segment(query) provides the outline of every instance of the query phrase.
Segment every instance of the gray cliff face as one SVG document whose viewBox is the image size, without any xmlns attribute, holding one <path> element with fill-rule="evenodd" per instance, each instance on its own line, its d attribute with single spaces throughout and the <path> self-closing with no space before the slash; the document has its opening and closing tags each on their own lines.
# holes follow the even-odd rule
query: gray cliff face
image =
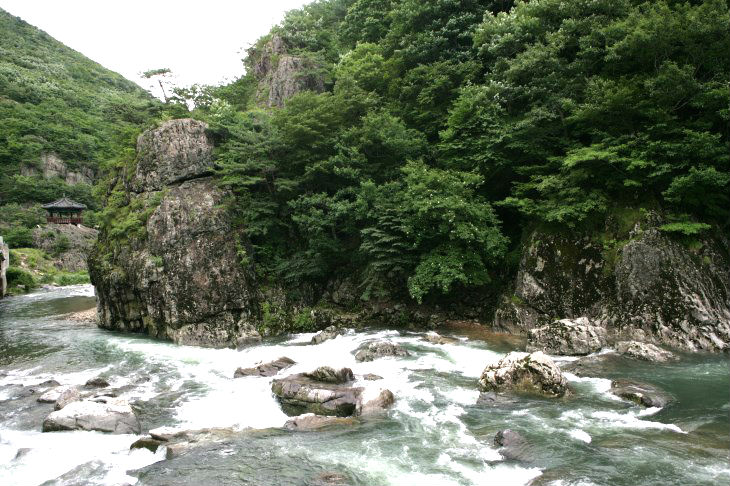
<svg viewBox="0 0 730 486">
<path fill-rule="evenodd" d="M 251 278 L 239 262 L 236 239 L 228 214 L 221 206 L 226 195 L 208 175 L 213 168 L 212 145 L 205 134 L 206 124 L 189 119 L 171 121 L 154 130 L 146 131 L 138 140 L 138 168 L 131 182 L 131 197 L 153 210 L 146 223 L 146 240 L 130 243 L 119 252 L 112 267 L 102 261 L 97 251 L 90 259 L 90 273 L 97 290 L 100 326 L 104 328 L 145 333 L 180 343 L 214 347 L 233 346 L 240 338 L 252 335 L 257 306 Z"/>
<path fill-rule="evenodd" d="M 688 246 L 659 230 L 662 220 L 657 214 L 650 214 L 630 232 L 628 241 L 612 256 L 603 251 L 601 246 L 587 237 L 580 237 L 566 233 L 558 235 L 535 231 L 527 243 L 515 282 L 513 295 L 504 298 L 496 312 L 494 324 L 499 329 L 522 334 L 560 318 L 574 318 L 585 316 L 607 329 L 612 340 L 626 338 L 650 341 L 688 350 L 720 351 L 730 349 L 730 261 L 726 242 L 708 236 L 697 244 Z"/>
<path fill-rule="evenodd" d="M 53 256 L 54 264 L 57 268 L 71 272 L 86 271 L 88 254 L 98 235 L 98 230 L 81 225 L 48 223 L 34 229 L 32 233 L 35 247 L 43 250 Z M 59 245 L 62 251 L 58 251 Z"/>
<path fill-rule="evenodd" d="M 253 73 L 259 83 L 257 97 L 261 104 L 270 107 L 281 107 L 287 99 L 302 91 L 309 91 L 320 92 L 324 91 L 324 81 L 321 76 L 317 74 L 317 65 L 307 58 L 288 54 L 283 40 L 278 36 L 274 35 L 269 42 L 265 44 L 261 51 L 253 54 L 256 60 L 253 66 Z"/>
<path fill-rule="evenodd" d="M 85 184 L 92 185 L 96 175 L 93 169 L 86 167 L 79 167 L 74 170 L 69 168 L 64 160 L 54 153 L 49 152 L 42 154 L 38 163 L 34 165 L 23 165 L 20 170 L 22 175 L 27 176 L 31 176 L 42 175 L 45 179 L 56 178 L 61 178 L 69 185 Z"/>
</svg>

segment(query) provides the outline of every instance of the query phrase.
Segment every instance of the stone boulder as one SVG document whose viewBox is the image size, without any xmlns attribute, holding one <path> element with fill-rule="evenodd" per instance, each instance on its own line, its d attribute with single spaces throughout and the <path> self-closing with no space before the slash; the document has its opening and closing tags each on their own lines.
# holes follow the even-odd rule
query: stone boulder
<svg viewBox="0 0 730 486">
<path fill-rule="evenodd" d="M 366 416 L 381 413 L 385 411 L 395 403 L 395 395 L 389 390 L 383 389 L 373 398 L 368 400 L 364 396 L 361 400 L 361 404 L 359 408 L 359 415 Z"/>
<path fill-rule="evenodd" d="M 110 384 L 105 378 L 101 377 L 97 377 L 90 379 L 86 382 L 84 386 L 87 388 L 105 388 L 110 386 Z"/>
<path fill-rule="evenodd" d="M 351 425 L 356 423 L 355 419 L 348 417 L 325 416 L 317 415 L 311 413 L 295 417 L 287 421 L 284 426 L 285 429 L 295 431 L 310 431 L 332 426 Z"/>
<path fill-rule="evenodd" d="M 294 365 L 295 361 L 287 357 L 281 357 L 271 362 L 259 364 L 253 367 L 247 368 L 238 368 L 234 374 L 234 378 L 237 378 L 249 376 L 259 376 L 268 377 L 276 375 L 281 371 Z"/>
<path fill-rule="evenodd" d="M 517 432 L 510 429 L 506 429 L 498 431 L 494 438 L 494 445 L 499 448 L 499 452 L 504 458 L 509 460 L 524 461 L 529 460 L 529 454 L 527 450 L 527 442 L 522 435 Z"/>
<path fill-rule="evenodd" d="M 398 344 L 387 341 L 375 341 L 363 346 L 356 352 L 355 357 L 356 361 L 361 362 L 368 362 L 383 357 L 406 357 L 410 355 L 403 347 Z"/>
<path fill-rule="evenodd" d="M 567 355 L 584 355 L 596 352 L 606 345 L 606 330 L 602 327 L 593 325 L 586 317 L 580 317 L 576 319 L 561 319 L 545 326 L 530 330 L 527 334 L 527 352 L 542 351 L 548 354 Z"/>
<path fill-rule="evenodd" d="M 443 336 L 433 331 L 430 331 L 424 335 L 424 340 L 433 344 L 452 344 L 458 342 L 458 339 Z"/>
<path fill-rule="evenodd" d="M 679 359 L 676 355 L 653 344 L 634 341 L 622 341 L 617 343 L 616 344 L 616 351 L 621 354 L 629 357 L 646 361 L 657 362 L 665 362 Z"/>
<path fill-rule="evenodd" d="M 311 342 L 313 344 L 319 344 L 323 342 L 344 334 L 345 330 L 334 326 L 329 326 L 323 330 L 313 336 Z"/>
<path fill-rule="evenodd" d="M 485 392 L 493 391 L 498 393 L 509 391 L 524 391 L 535 392 L 550 397 L 561 397 L 568 392 L 567 381 L 556 364 L 546 355 L 539 351 L 531 353 L 512 352 L 496 363 L 488 365 L 482 373 L 479 382 L 480 391 Z"/>
<path fill-rule="evenodd" d="M 336 370 L 328 366 L 321 366 L 312 372 L 304 373 L 305 376 L 317 382 L 326 383 L 343 384 L 354 380 L 354 374 L 350 368 L 343 368 L 339 370 Z"/>
<path fill-rule="evenodd" d="M 630 380 L 614 380 L 611 385 L 610 392 L 615 395 L 621 398 L 646 407 L 657 407 L 662 408 L 669 404 L 673 399 L 670 395 L 654 385 Z"/>
<path fill-rule="evenodd" d="M 133 410 L 125 400 L 100 397 L 93 400 L 86 400 L 70 403 L 60 410 L 52 412 L 44 421 L 42 427 L 42 432 L 48 432 L 70 430 L 89 430 L 120 434 L 140 434 L 140 424 Z"/>
<path fill-rule="evenodd" d="M 41 394 L 36 400 L 41 403 L 54 403 L 66 392 L 70 390 L 76 388 L 69 385 L 56 385 Z"/>
</svg>

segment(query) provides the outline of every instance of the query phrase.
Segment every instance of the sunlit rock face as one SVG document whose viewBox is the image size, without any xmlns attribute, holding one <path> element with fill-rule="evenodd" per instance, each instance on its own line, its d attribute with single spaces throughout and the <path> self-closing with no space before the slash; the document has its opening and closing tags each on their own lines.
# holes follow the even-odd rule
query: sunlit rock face
<svg viewBox="0 0 730 486">
<path fill-rule="evenodd" d="M 240 263 L 237 251 L 237 236 L 233 230 L 230 217 L 222 205 L 227 194 L 209 177 L 214 165 L 212 156 L 213 144 L 206 134 L 206 124 L 186 118 L 167 122 L 158 128 L 143 133 L 138 140 L 137 167 L 127 188 L 132 205 L 137 204 L 140 212 L 151 212 L 146 221 L 146 236 L 141 239 L 131 240 L 117 250 L 111 262 L 108 256 L 110 235 L 101 235 L 100 242 L 90 258 L 90 273 L 98 294 L 100 326 L 104 328 L 145 333 L 180 343 L 214 347 L 232 346 L 256 336 L 252 323 L 257 310 L 251 277 Z"/>
<path fill-rule="evenodd" d="M 706 236 L 690 244 L 659 230 L 664 221 L 659 214 L 651 213 L 633 227 L 626 241 L 618 242 L 610 252 L 592 236 L 577 236 L 568 232 L 558 234 L 535 231 L 526 243 L 512 292 L 504 297 L 495 315 L 495 326 L 500 329 L 522 334 L 549 324 L 556 319 L 585 317 L 607 330 L 609 342 L 620 340 L 648 341 L 688 350 L 724 351 L 730 347 L 730 265 L 728 241 L 720 236 Z"/>
</svg>

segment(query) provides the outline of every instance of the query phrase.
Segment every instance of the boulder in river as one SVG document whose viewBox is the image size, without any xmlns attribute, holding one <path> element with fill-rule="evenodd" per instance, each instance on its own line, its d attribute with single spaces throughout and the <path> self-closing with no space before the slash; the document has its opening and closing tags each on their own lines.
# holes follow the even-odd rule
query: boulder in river
<svg viewBox="0 0 730 486">
<path fill-rule="evenodd" d="M 105 378 L 101 377 L 97 377 L 90 379 L 86 382 L 84 386 L 87 388 L 105 388 L 110 386 L 110 384 Z"/>
<path fill-rule="evenodd" d="M 548 354 L 559 355 L 586 355 L 598 351 L 606 345 L 606 328 L 592 324 L 585 316 L 575 319 L 562 319 L 532 330 L 528 331 L 527 352 L 542 351 Z"/>
<path fill-rule="evenodd" d="M 325 341 L 332 339 L 345 333 L 345 330 L 333 325 L 326 328 L 313 336 L 311 340 L 311 344 L 319 344 Z"/>
<path fill-rule="evenodd" d="M 54 403 L 60 398 L 62 394 L 75 387 L 67 385 L 64 386 L 60 385 L 52 388 L 46 391 L 39 396 L 36 400 L 41 403 Z"/>
<path fill-rule="evenodd" d="M 249 376 L 259 376 L 268 377 L 276 375 L 282 370 L 290 367 L 294 365 L 295 361 L 287 357 L 281 357 L 273 361 L 267 363 L 257 364 L 256 366 L 248 368 L 238 368 L 234 374 L 234 378 L 237 378 Z"/>
<path fill-rule="evenodd" d="M 628 380 L 612 380 L 610 392 L 619 397 L 633 402 L 646 407 L 656 407 L 663 408 L 673 400 L 671 396 L 656 386 L 651 384 Z"/>
<path fill-rule="evenodd" d="M 310 413 L 294 417 L 285 423 L 284 428 L 288 430 L 303 431 L 308 431 L 317 430 L 326 427 L 341 425 L 352 425 L 356 423 L 356 419 L 349 417 L 323 416 Z"/>
<path fill-rule="evenodd" d="M 313 380 L 319 382 L 326 383 L 343 384 L 354 380 L 354 374 L 350 368 L 341 368 L 340 370 L 336 370 L 328 366 L 321 366 L 312 372 L 303 374 Z"/>
<path fill-rule="evenodd" d="M 621 341 L 616 344 L 616 349 L 618 353 L 632 358 L 654 362 L 665 362 L 678 359 L 676 355 L 653 344 L 636 341 Z"/>
<path fill-rule="evenodd" d="M 379 391 L 378 395 L 370 399 L 364 398 L 366 397 L 361 398 L 361 404 L 359 408 L 359 415 L 371 415 L 383 412 L 395 403 L 395 398 L 393 394 L 390 390 L 384 389 Z"/>
<path fill-rule="evenodd" d="M 554 361 L 541 351 L 530 353 L 512 352 L 496 363 L 489 364 L 482 373 L 479 382 L 479 389 L 484 392 L 493 391 L 497 393 L 507 391 L 529 391 L 552 397 L 562 397 L 568 390 L 567 381 Z"/>
<path fill-rule="evenodd" d="M 122 399 L 100 397 L 93 400 L 77 401 L 69 404 L 62 409 L 51 413 L 44 421 L 42 428 L 43 432 L 48 432 L 68 430 L 90 430 L 120 434 L 138 434 L 140 430 L 140 424 L 130 405 Z"/>
<path fill-rule="evenodd" d="M 529 459 L 526 449 L 527 443 L 521 434 L 510 429 L 498 431 L 494 438 L 494 442 L 495 446 L 500 447 L 499 451 L 505 459 L 523 461 L 525 461 Z"/>
<path fill-rule="evenodd" d="M 374 341 L 363 346 L 356 352 L 355 357 L 356 361 L 361 362 L 373 361 L 378 358 L 385 357 L 404 357 L 409 356 L 408 351 L 398 344 L 387 341 Z"/>
<path fill-rule="evenodd" d="M 424 335 L 424 340 L 433 344 L 452 344 L 458 342 L 458 340 L 454 338 L 442 336 L 434 331 L 430 331 Z"/>
<path fill-rule="evenodd" d="M 362 378 L 367 381 L 375 381 L 383 379 L 383 377 L 379 375 L 371 373 L 368 373 L 364 375 L 363 374 Z"/>
</svg>

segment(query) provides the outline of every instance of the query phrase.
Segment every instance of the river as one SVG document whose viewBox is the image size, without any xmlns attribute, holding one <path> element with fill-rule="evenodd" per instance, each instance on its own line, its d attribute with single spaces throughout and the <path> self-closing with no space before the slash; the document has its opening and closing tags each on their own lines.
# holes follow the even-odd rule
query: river
<svg viewBox="0 0 730 486">
<path fill-rule="evenodd" d="M 533 485 L 574 486 L 709 485 L 730 484 L 730 376 L 727 357 L 715 355 L 683 355 L 679 363 L 653 364 L 628 361 L 600 379 L 566 375 L 574 392 L 570 397 L 553 400 L 523 397 L 509 407 L 497 408 L 477 404 L 477 378 L 485 366 L 519 345 L 514 341 L 474 330 L 454 333 L 457 343 L 438 345 L 425 342 L 419 334 L 377 329 L 345 335 L 318 345 L 310 345 L 311 333 L 275 339 L 238 351 L 179 346 L 140 336 L 109 332 L 64 318 L 66 314 L 95 306 L 92 286 L 71 286 L 0 300 L 0 485 L 302 485 L 328 484 L 326 473 L 343 476 L 347 485 Z M 355 374 L 376 373 L 384 380 L 357 384 L 390 388 L 398 400 L 388 414 L 353 425 L 312 432 L 292 432 L 281 429 L 287 418 L 270 392 L 271 377 L 232 378 L 235 369 L 282 356 L 293 358 L 298 363 L 283 373 L 309 371 L 321 365 L 352 368 Z M 63 384 L 80 385 L 101 374 L 133 405 L 145 431 L 162 425 L 183 428 L 230 427 L 241 431 L 213 444 L 204 444 L 177 458 L 165 460 L 165 451 L 128 450 L 138 436 L 79 431 L 41 433 L 41 424 L 53 405 L 37 403 L 27 388 L 52 378 Z M 608 394 L 611 377 L 637 379 L 656 384 L 676 398 L 666 409 L 643 409 Z M 412 356 L 357 364 L 352 353 L 365 341 L 382 337 L 404 345 Z M 507 427 L 520 432 L 529 445 L 522 461 L 504 459 L 492 441 L 496 432 Z"/>
</svg>

